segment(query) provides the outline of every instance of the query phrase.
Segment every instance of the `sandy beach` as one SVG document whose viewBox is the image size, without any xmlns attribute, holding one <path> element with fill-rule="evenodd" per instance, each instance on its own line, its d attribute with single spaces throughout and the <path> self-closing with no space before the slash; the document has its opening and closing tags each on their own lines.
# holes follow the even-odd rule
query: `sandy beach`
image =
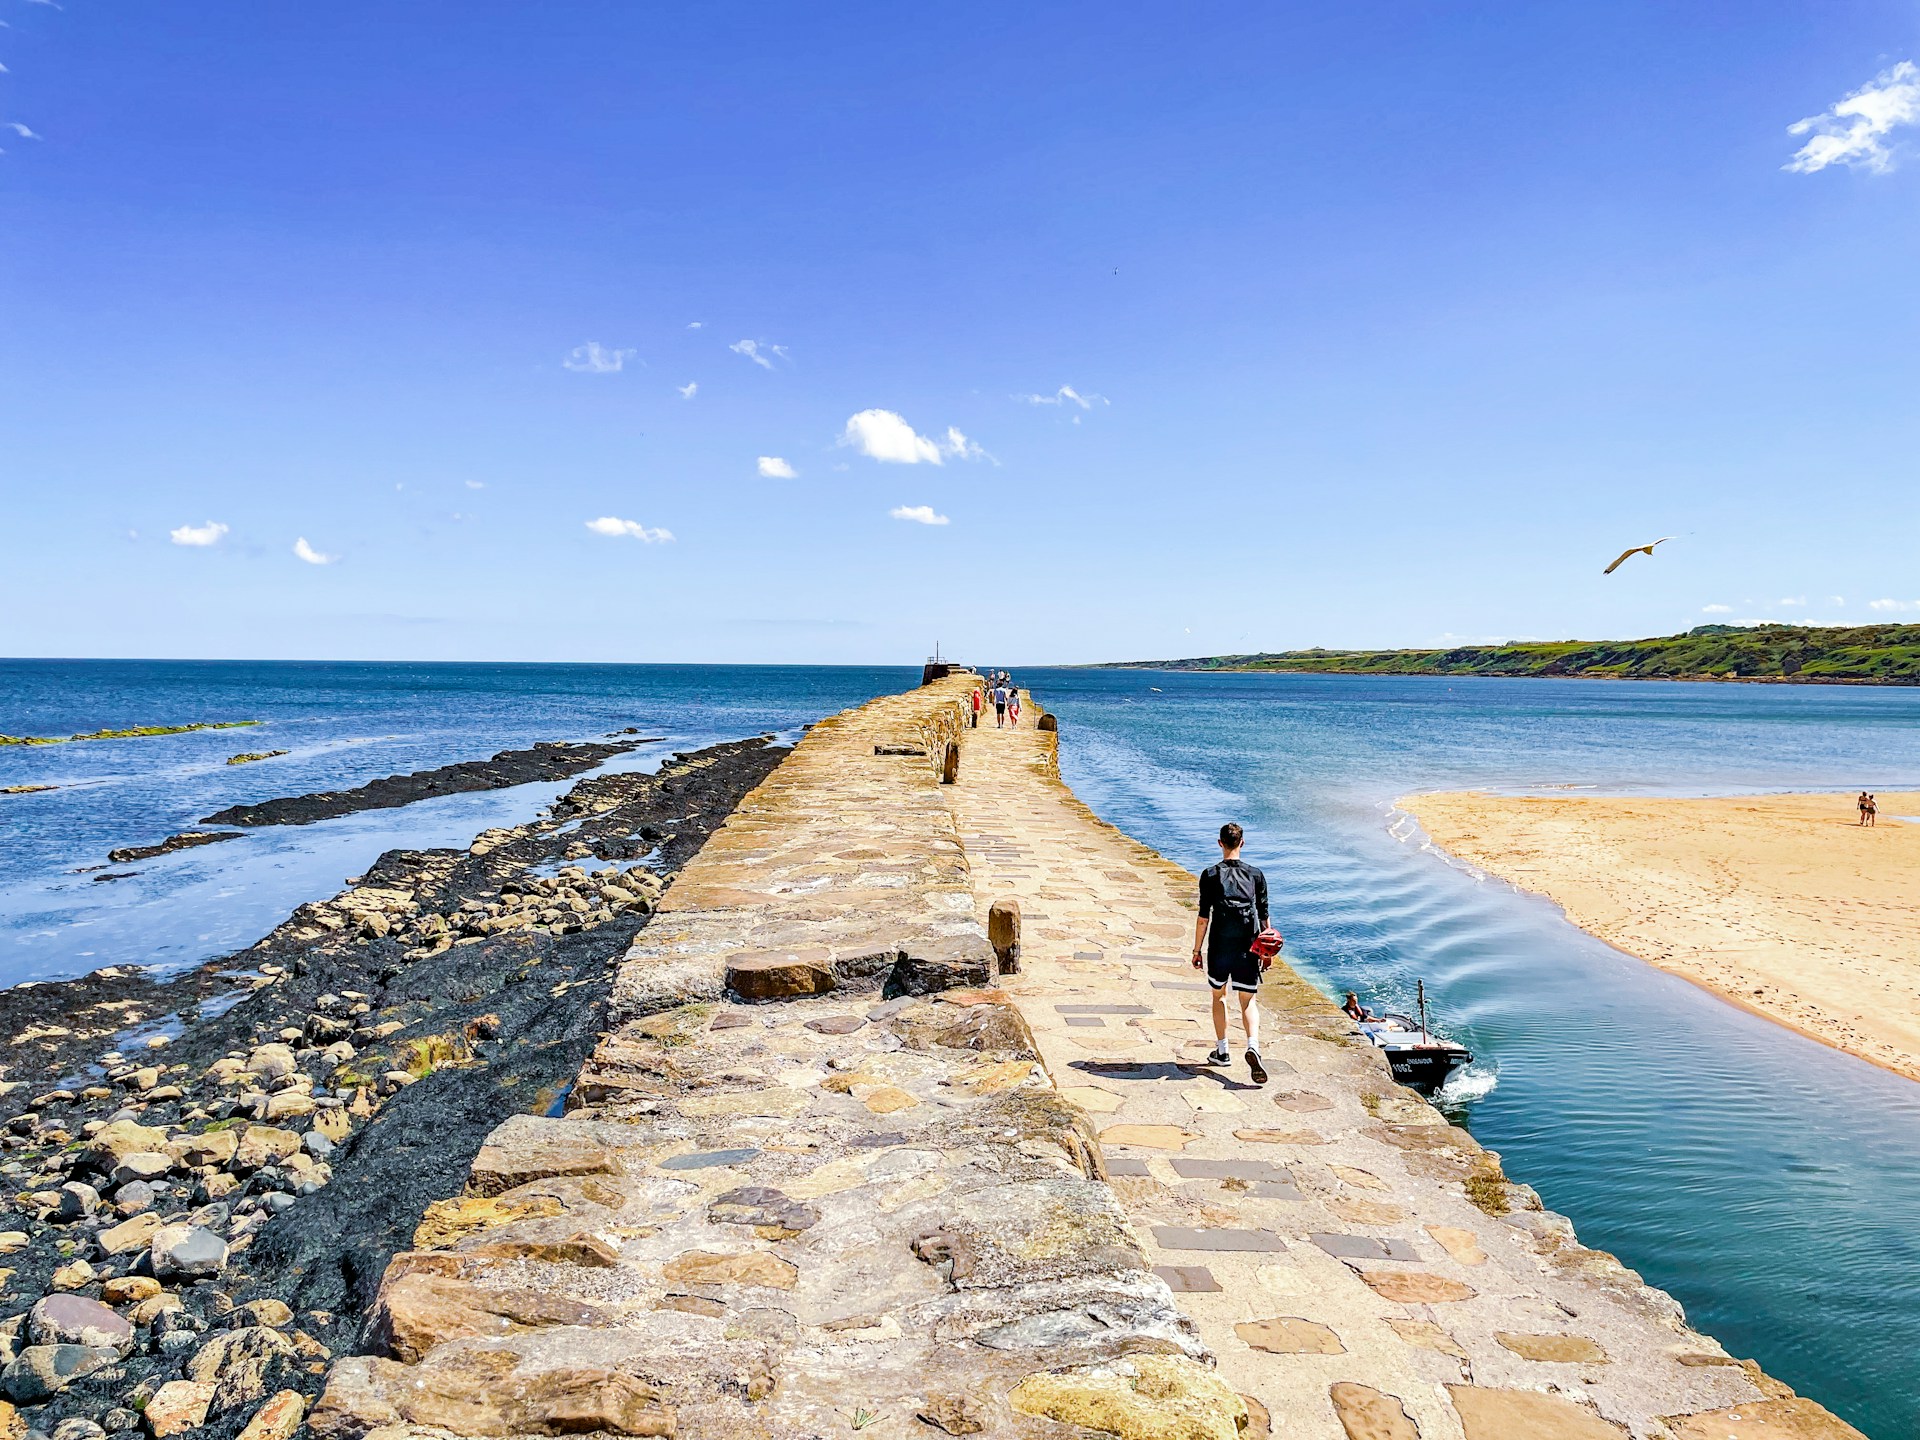
<svg viewBox="0 0 1920 1440">
<path fill-rule="evenodd" d="M 1699 799 L 1498 796 L 1475 792 L 1416 795 L 1399 801 L 1439 847 L 1487 872 L 1555 901 L 1574 923 L 1620 949 L 1691 980 L 1730 1001 L 1885 1068 L 1920 1080 L 1920 839 L 1920 826 L 1893 817 L 1920 815 L 1920 794 L 1880 794 L 1878 827 L 1859 827 L 1854 794 L 1791 794 Z"/>
</svg>

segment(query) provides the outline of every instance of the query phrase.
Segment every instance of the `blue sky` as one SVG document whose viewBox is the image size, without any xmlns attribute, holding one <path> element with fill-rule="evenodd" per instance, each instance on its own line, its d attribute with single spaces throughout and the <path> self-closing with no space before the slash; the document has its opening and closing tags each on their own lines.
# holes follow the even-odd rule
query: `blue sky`
<svg viewBox="0 0 1920 1440">
<path fill-rule="evenodd" d="M 1876 0 L 1650 3 L 838 6 L 440 3 L 303 5 L 283 0 L 0 0 L 0 492 L 0 654 L 912 662 L 938 640 L 962 658 L 1031 664 L 1285 647 L 1660 634 L 1715 619 L 1920 620 L 1920 283 L 1920 6 Z M 1602 578 L 1621 547 L 1679 537 Z"/>
</svg>

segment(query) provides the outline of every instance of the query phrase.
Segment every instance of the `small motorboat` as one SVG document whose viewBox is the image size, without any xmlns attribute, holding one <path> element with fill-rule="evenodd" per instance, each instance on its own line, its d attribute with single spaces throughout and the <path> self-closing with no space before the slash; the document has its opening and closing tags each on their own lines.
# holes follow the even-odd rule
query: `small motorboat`
<svg viewBox="0 0 1920 1440">
<path fill-rule="evenodd" d="M 1473 1057 L 1467 1047 L 1431 1033 L 1427 1025 L 1423 982 L 1418 982 L 1418 1020 L 1393 1011 L 1356 1022 L 1362 1035 L 1387 1056 L 1394 1080 L 1428 1095 L 1438 1090 L 1455 1070 L 1469 1063 Z"/>
</svg>

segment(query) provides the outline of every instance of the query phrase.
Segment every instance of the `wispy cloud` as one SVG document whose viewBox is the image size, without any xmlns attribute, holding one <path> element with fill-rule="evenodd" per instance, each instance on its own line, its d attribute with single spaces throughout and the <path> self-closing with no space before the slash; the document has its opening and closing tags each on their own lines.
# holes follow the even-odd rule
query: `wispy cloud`
<svg viewBox="0 0 1920 1440">
<path fill-rule="evenodd" d="M 698 382 L 690 382 L 685 385 L 675 387 L 680 396 L 684 399 L 691 399 L 698 393 Z"/>
<path fill-rule="evenodd" d="M 1920 610 L 1920 600 L 1903 601 L 1891 598 L 1882 598 L 1867 602 L 1870 609 L 1882 612 L 1904 612 Z"/>
<path fill-rule="evenodd" d="M 4 122 L 5 128 L 11 130 L 18 138 L 40 140 L 44 138 L 23 122 L 13 121 Z"/>
<path fill-rule="evenodd" d="M 310 565 L 323 566 L 331 564 L 338 560 L 339 556 L 322 553 L 313 548 L 304 536 L 297 538 L 292 550 L 297 558 Z"/>
<path fill-rule="evenodd" d="M 704 322 L 694 321 L 687 324 L 686 328 L 690 330 L 697 330 L 703 328 Z"/>
<path fill-rule="evenodd" d="M 1702 606 L 1702 613 L 1711 614 L 1733 614 L 1733 606 L 1715 603 Z"/>
<path fill-rule="evenodd" d="M 200 526 L 184 525 L 169 532 L 171 542 L 176 545 L 191 547 L 212 547 L 230 532 L 226 524 L 211 520 Z"/>
<path fill-rule="evenodd" d="M 758 473 L 761 478 L 782 479 L 797 479 L 797 472 L 784 458 L 761 455 L 758 459 Z"/>
<path fill-rule="evenodd" d="M 1806 606 L 1807 600 L 1805 596 L 1799 597 L 1784 597 L 1776 602 L 1777 606 L 1793 608 L 1801 608 Z"/>
<path fill-rule="evenodd" d="M 729 350 L 746 357 L 762 368 L 770 370 L 775 368 L 773 362 L 775 358 L 787 358 L 787 347 L 751 339 L 743 339 L 730 345 Z"/>
<path fill-rule="evenodd" d="M 638 353 L 632 349 L 609 348 L 596 341 L 589 341 L 570 352 L 563 364 L 568 370 L 584 373 L 611 373 L 621 371 L 627 361 Z"/>
<path fill-rule="evenodd" d="M 949 426 L 943 438 L 937 441 L 919 433 L 898 413 L 882 409 L 869 409 L 850 416 L 838 444 L 849 446 L 877 461 L 912 464 L 918 463 L 943 464 L 946 458 L 967 459 L 990 458 L 981 447 L 955 428 Z"/>
<path fill-rule="evenodd" d="M 1788 134 L 1809 137 L 1783 168 L 1794 173 L 1811 174 L 1835 164 L 1882 174 L 1893 168 L 1895 155 L 1887 140 L 1894 130 L 1920 122 L 1920 71 L 1911 61 L 1903 61 L 1877 75 L 1873 81 L 1846 96 L 1822 114 L 1805 118 L 1788 127 Z"/>
<path fill-rule="evenodd" d="M 647 544 L 670 542 L 675 538 L 667 529 L 650 528 L 635 521 L 609 516 L 604 516 L 585 522 L 586 528 L 599 535 L 617 538 L 632 538 Z"/>
<path fill-rule="evenodd" d="M 1013 397 L 1032 405 L 1065 406 L 1076 406 L 1081 410 L 1091 410 L 1095 405 L 1104 406 L 1111 404 L 1105 397 L 1095 393 L 1081 394 L 1069 385 L 1062 385 L 1053 395 L 1031 393 Z"/>
<path fill-rule="evenodd" d="M 473 490 L 481 490 L 486 488 L 485 482 L 469 479 L 464 482 L 466 488 Z"/>
<path fill-rule="evenodd" d="M 936 512 L 930 505 L 894 507 L 889 513 L 893 519 L 933 526 L 944 526 L 950 523 L 949 517 Z"/>
</svg>

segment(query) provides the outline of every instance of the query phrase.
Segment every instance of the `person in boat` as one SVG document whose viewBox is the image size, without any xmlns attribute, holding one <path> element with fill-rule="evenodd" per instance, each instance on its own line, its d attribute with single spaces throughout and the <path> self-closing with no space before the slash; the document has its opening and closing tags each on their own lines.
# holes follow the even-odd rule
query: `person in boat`
<svg viewBox="0 0 1920 1440">
<path fill-rule="evenodd" d="M 1222 861 L 1202 872 L 1199 884 L 1199 905 L 1191 963 L 1197 969 L 1204 968 L 1211 993 L 1211 1014 L 1216 1044 L 1209 1061 L 1217 1066 L 1229 1063 L 1227 995 L 1230 988 L 1237 996 L 1246 1042 L 1246 1057 L 1253 1082 L 1264 1085 L 1268 1077 L 1260 1058 L 1256 996 L 1266 962 L 1252 947 L 1268 924 L 1268 891 L 1264 873 L 1240 860 L 1244 834 L 1241 826 L 1230 821 L 1221 827 L 1218 838 Z"/>
<path fill-rule="evenodd" d="M 1351 1018 L 1357 1022 L 1373 1020 L 1377 1018 L 1369 1008 L 1362 1005 L 1358 1000 L 1356 992 L 1348 991 L 1342 1008 Z"/>
</svg>

